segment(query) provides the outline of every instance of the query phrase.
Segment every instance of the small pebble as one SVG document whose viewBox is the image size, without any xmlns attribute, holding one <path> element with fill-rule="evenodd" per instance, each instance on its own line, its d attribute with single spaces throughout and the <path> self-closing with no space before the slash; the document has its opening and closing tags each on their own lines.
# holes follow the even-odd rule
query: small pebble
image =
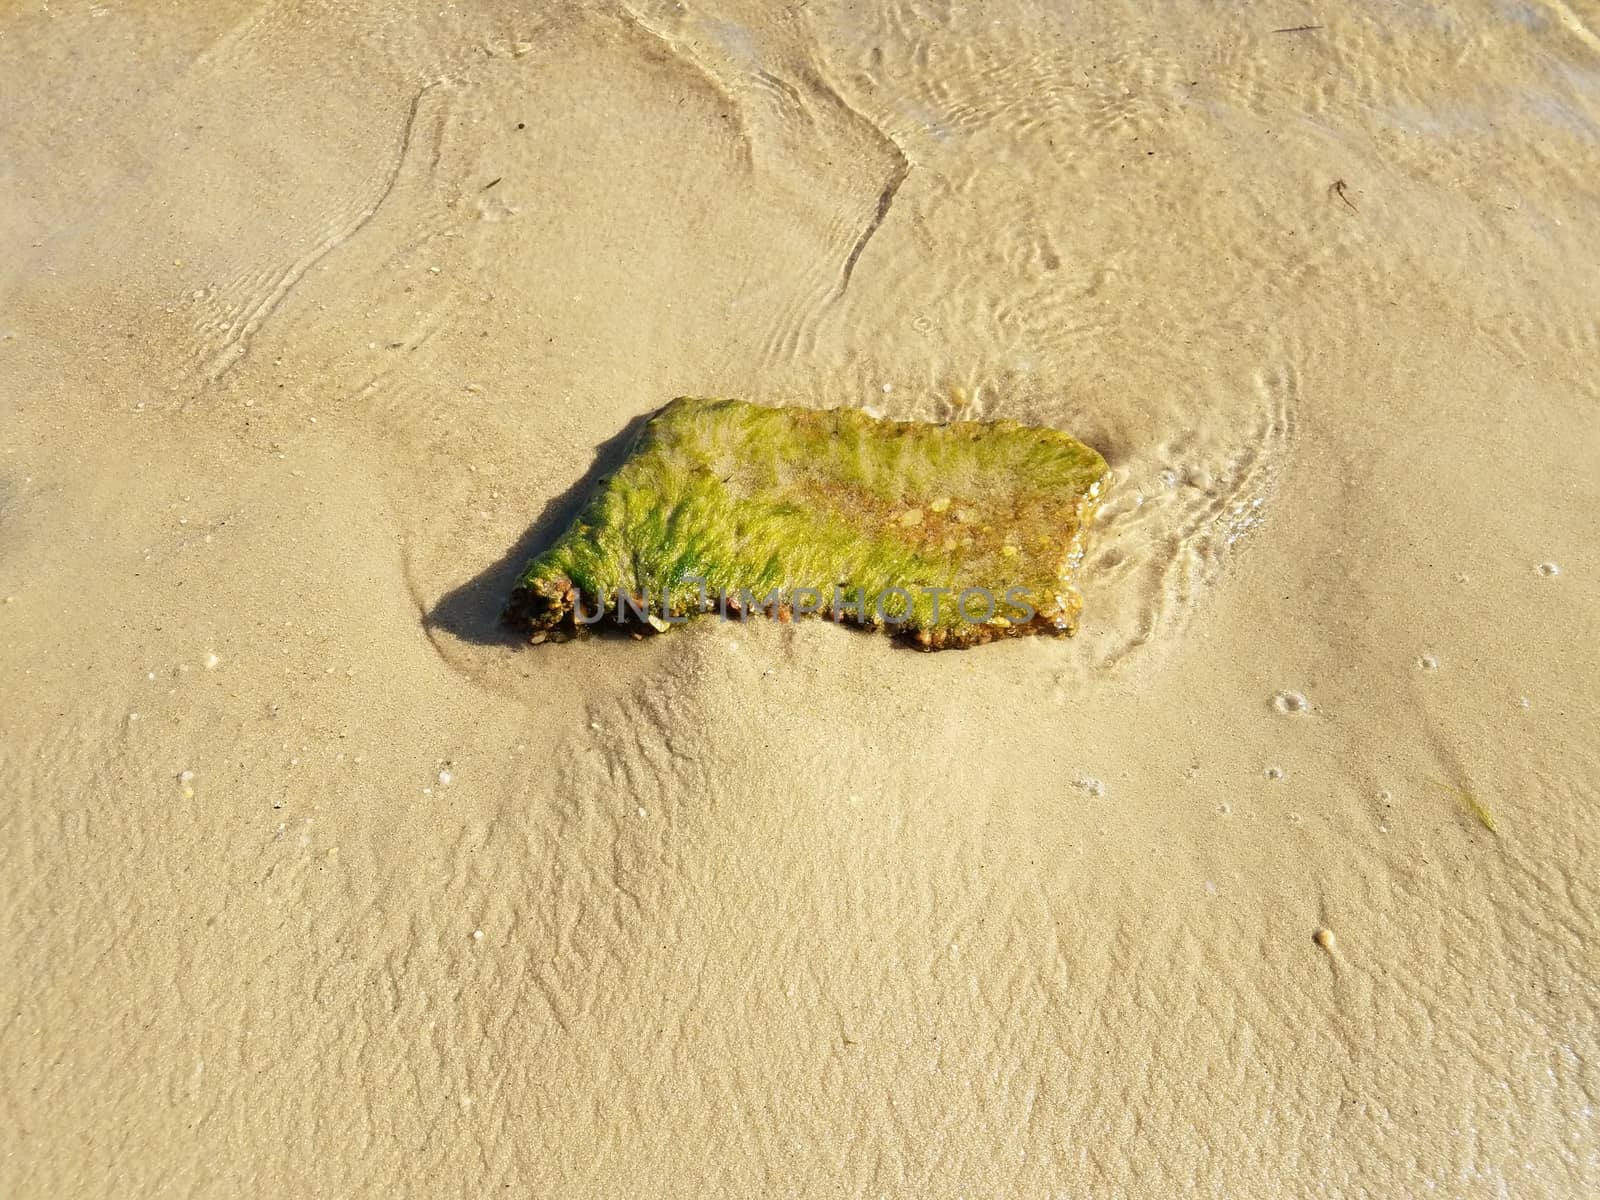
<svg viewBox="0 0 1600 1200">
<path fill-rule="evenodd" d="M 1439 665 L 1437 658 L 1431 655 L 1423 655 L 1416 661 L 1419 668 L 1425 671 L 1434 671 L 1438 669 Z"/>
<path fill-rule="evenodd" d="M 1561 572 L 1559 565 L 1552 561 L 1547 561 L 1539 564 L 1536 569 L 1541 576 L 1548 577 L 1558 576 Z"/>
<path fill-rule="evenodd" d="M 1318 929 L 1314 934 L 1314 942 L 1321 949 L 1331 952 L 1335 944 L 1335 936 L 1331 929 L 1324 927 Z"/>
<path fill-rule="evenodd" d="M 453 777 L 450 771 L 446 770 L 441 770 L 438 774 L 438 781 L 441 786 L 448 786 L 452 783 Z"/>
<path fill-rule="evenodd" d="M 1528 709 L 1530 705 L 1529 697 L 1523 696 L 1516 701 L 1518 707 L 1524 709 Z"/>
<path fill-rule="evenodd" d="M 1279 691 L 1273 698 L 1273 705 L 1279 713 L 1292 714 L 1301 714 L 1308 713 L 1310 709 L 1309 702 L 1303 694 L 1293 691 Z"/>
<path fill-rule="evenodd" d="M 215 670 L 220 664 L 220 659 L 218 655 L 214 653 L 209 653 L 205 656 L 204 663 L 205 670 Z"/>
<path fill-rule="evenodd" d="M 1270 780 L 1279 780 L 1283 778 L 1283 771 L 1278 766 L 1270 766 L 1264 769 L 1264 776 Z"/>
<path fill-rule="evenodd" d="M 472 937 L 474 941 L 481 941 L 485 935 L 481 929 L 478 929 L 473 932 Z"/>
<path fill-rule="evenodd" d="M 1074 782 L 1074 786 L 1092 796 L 1098 798 L 1104 796 L 1106 790 L 1104 782 L 1096 777 L 1081 775 Z"/>
</svg>

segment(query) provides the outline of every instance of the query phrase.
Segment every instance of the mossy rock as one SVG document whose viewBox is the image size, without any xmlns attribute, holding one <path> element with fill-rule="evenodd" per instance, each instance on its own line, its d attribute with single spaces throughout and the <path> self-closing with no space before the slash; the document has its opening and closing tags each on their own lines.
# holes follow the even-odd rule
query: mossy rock
<svg viewBox="0 0 1600 1200">
<path fill-rule="evenodd" d="M 935 423 L 883 421 L 851 409 L 772 408 L 733 399 L 675 399 L 647 422 L 623 465 L 602 481 L 568 530 L 527 565 L 513 591 L 505 616 L 537 641 L 557 640 L 601 622 L 657 632 L 707 610 L 742 616 L 763 609 L 783 619 L 813 613 L 902 634 L 927 649 L 968 646 L 1019 634 L 1074 632 L 1082 602 L 1073 581 L 1108 470 L 1101 454 L 1062 432 L 1007 421 Z"/>
</svg>

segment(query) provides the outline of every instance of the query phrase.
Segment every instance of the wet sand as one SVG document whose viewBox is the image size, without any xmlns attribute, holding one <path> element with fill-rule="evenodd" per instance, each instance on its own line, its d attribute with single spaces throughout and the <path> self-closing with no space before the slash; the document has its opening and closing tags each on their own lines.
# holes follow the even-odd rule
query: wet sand
<svg viewBox="0 0 1600 1200">
<path fill-rule="evenodd" d="M 172 1194 L 1578 1196 L 1600 1191 L 1600 971 L 1595 954 L 1600 675 L 1600 273 L 1600 13 L 1587 4 L 1257 5 L 1235 12 L 1113 4 L 720 5 L 672 2 L 513 7 L 14 5 L 0 23 L 0 583 L 0 1086 L 5 1196 Z M 517 567 L 570 516 L 632 422 L 680 393 L 864 410 L 902 420 L 1007 417 L 1066 430 L 1105 453 L 1115 477 L 1085 564 L 1082 633 L 926 656 L 830 623 L 699 623 L 661 638 L 518 646 L 494 620 Z"/>
</svg>

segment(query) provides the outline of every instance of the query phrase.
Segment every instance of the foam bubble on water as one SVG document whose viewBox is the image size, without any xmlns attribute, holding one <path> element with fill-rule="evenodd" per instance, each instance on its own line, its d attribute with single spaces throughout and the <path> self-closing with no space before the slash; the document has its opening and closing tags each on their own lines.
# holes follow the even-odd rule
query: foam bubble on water
<svg viewBox="0 0 1600 1200">
<path fill-rule="evenodd" d="M 1275 694 L 1272 701 L 1274 707 L 1278 712 L 1286 714 L 1304 714 L 1310 712 L 1310 706 L 1308 700 L 1301 692 L 1284 690 Z"/>
</svg>

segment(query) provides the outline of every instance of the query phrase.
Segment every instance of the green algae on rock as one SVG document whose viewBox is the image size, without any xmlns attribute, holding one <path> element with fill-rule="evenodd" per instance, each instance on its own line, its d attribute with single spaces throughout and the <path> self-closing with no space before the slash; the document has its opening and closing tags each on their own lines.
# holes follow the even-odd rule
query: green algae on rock
<svg viewBox="0 0 1600 1200">
<path fill-rule="evenodd" d="M 814 613 L 903 634 L 925 649 L 964 647 L 1024 633 L 1073 634 L 1082 602 L 1073 581 L 1108 468 L 1099 453 L 1064 433 L 1008 420 L 938 424 L 881 420 L 851 409 L 773 408 L 736 400 L 681 397 L 648 420 L 624 464 L 603 480 L 569 528 L 523 569 L 505 615 L 539 642 L 579 633 L 598 621 L 663 630 L 699 612 L 743 615 L 760 608 L 783 619 Z"/>
</svg>

